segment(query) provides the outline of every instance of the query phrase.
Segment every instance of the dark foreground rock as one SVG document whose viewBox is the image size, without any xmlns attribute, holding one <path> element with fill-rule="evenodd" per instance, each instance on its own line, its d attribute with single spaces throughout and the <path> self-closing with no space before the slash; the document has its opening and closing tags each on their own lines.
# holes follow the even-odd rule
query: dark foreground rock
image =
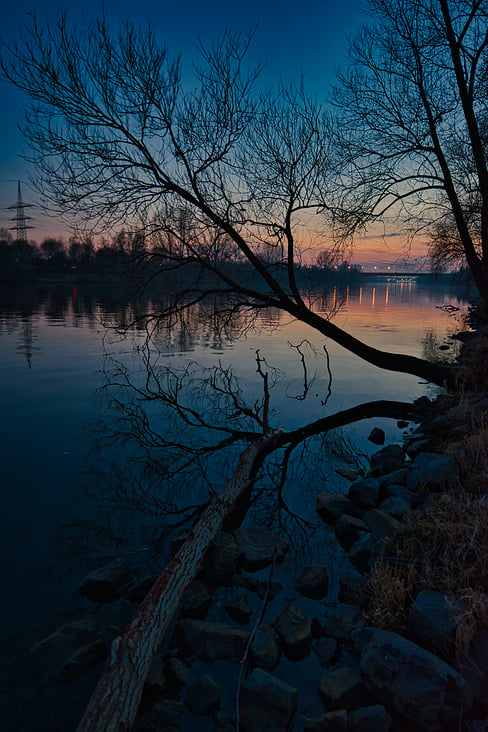
<svg viewBox="0 0 488 732">
<path fill-rule="evenodd" d="M 275 556 L 277 562 L 281 562 L 289 548 L 289 544 L 286 540 L 259 526 L 246 526 L 235 530 L 234 535 L 238 545 L 240 553 L 240 563 L 244 570 L 251 571 L 255 571 L 267 567 L 272 563 Z"/>
<path fill-rule="evenodd" d="M 291 729 L 297 706 L 298 698 L 298 691 L 284 682 L 261 669 L 255 669 L 250 675 L 241 689 L 240 698 L 240 729 L 244 732 L 285 732 Z"/>
<path fill-rule="evenodd" d="M 224 623 L 217 623 L 191 619 L 185 619 L 180 622 L 180 626 L 183 631 L 185 639 L 189 645 L 194 655 L 205 661 L 211 662 L 223 659 L 239 663 L 242 658 L 250 636 L 248 632 Z"/>
<path fill-rule="evenodd" d="M 311 625 L 306 616 L 298 609 L 290 604 L 273 622 L 273 627 L 277 632 L 281 640 L 285 654 L 292 659 L 298 659 L 307 655 L 311 645 L 312 639 Z"/>
<path fill-rule="evenodd" d="M 116 560 L 93 572 L 84 578 L 78 587 L 78 592 L 91 601 L 102 603 L 108 603 L 120 597 L 135 580 L 130 567 L 124 560 Z"/>
<path fill-rule="evenodd" d="M 361 653 L 361 670 L 369 686 L 391 714 L 395 713 L 423 729 L 443 732 L 450 730 L 460 729 L 464 713 L 471 708 L 472 700 L 472 691 L 468 684 L 456 670 L 434 655 L 395 633 L 371 627 L 353 631 L 352 638 L 357 648 Z"/>
</svg>

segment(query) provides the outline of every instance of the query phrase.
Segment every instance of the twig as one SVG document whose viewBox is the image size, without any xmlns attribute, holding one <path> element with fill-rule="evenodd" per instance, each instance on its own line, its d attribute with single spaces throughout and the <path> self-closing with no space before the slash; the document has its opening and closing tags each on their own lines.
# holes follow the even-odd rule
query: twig
<svg viewBox="0 0 488 732">
<path fill-rule="evenodd" d="M 243 656 L 240 662 L 240 668 L 236 693 L 235 708 L 236 712 L 235 727 L 236 732 L 239 732 L 240 722 L 240 712 L 239 699 L 242 682 L 242 678 L 247 661 L 250 649 L 258 628 L 261 624 L 264 618 L 265 613 L 271 597 L 272 581 L 276 562 L 277 552 L 276 547 L 275 547 L 271 566 L 268 581 L 266 593 L 264 597 L 263 604 L 259 615 L 253 628 L 245 648 Z"/>
</svg>

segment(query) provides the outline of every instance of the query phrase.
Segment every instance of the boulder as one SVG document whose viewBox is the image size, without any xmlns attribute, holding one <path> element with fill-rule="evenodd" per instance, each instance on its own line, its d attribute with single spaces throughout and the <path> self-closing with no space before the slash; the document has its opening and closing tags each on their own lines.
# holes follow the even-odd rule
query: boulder
<svg viewBox="0 0 488 732">
<path fill-rule="evenodd" d="M 182 703 L 178 701 L 170 699 L 158 700 L 154 705 L 152 705 L 149 712 L 143 713 L 142 717 L 138 718 L 134 729 L 143 732 L 161 732 L 162 729 L 165 732 L 181 732 L 181 727 L 183 707 Z"/>
<path fill-rule="evenodd" d="M 389 486 L 394 485 L 404 486 L 408 477 L 409 473 L 409 467 L 403 467 L 386 474 L 379 477 L 380 487 L 382 491 L 387 490 Z"/>
<path fill-rule="evenodd" d="M 348 715 L 346 710 L 342 709 L 328 712 L 319 717 L 307 720 L 304 727 L 304 732 L 347 732 L 349 728 L 348 725 Z"/>
<path fill-rule="evenodd" d="M 233 576 L 236 570 L 237 564 L 240 554 L 240 549 L 235 539 L 231 534 L 224 532 L 218 532 L 208 548 L 202 563 L 202 571 L 204 576 L 207 581 L 215 585 L 219 585 L 226 584 Z"/>
<path fill-rule="evenodd" d="M 457 483 L 459 474 L 458 467 L 455 458 L 451 455 L 441 455 L 433 453 L 423 453 L 417 455 L 412 462 L 412 468 L 406 483 L 406 487 L 411 490 L 415 490 L 421 487 L 426 487 L 434 491 L 443 491 Z"/>
<path fill-rule="evenodd" d="M 375 476 L 383 476 L 399 469 L 402 467 L 405 459 L 405 454 L 401 446 L 397 445 L 389 445 L 375 453 L 370 457 L 371 473 Z"/>
<path fill-rule="evenodd" d="M 178 694 L 182 687 L 189 685 L 191 676 L 191 669 L 177 657 L 167 659 L 164 667 L 165 677 L 167 681 L 167 684 L 170 689 L 175 691 L 175 694 Z"/>
<path fill-rule="evenodd" d="M 395 633 L 377 628 L 369 627 L 352 632 L 352 639 L 361 654 L 361 671 L 380 702 L 385 706 L 389 713 L 397 714 L 421 728 L 435 732 L 443 732 L 460 728 L 463 714 L 470 710 L 472 702 L 472 693 L 470 687 L 459 673 L 445 662 L 419 646 Z"/>
<path fill-rule="evenodd" d="M 355 630 L 366 626 L 366 621 L 359 606 L 347 604 L 342 604 L 332 611 L 325 621 L 324 626 L 324 632 L 326 636 L 332 637 L 341 640 L 351 640 L 351 633 Z"/>
<path fill-rule="evenodd" d="M 364 522 L 373 535 L 374 539 L 378 540 L 390 537 L 397 531 L 400 525 L 399 521 L 392 516 L 390 514 L 378 509 L 371 509 L 364 514 L 363 518 Z"/>
<path fill-rule="evenodd" d="M 466 603 L 444 594 L 427 589 L 418 593 L 411 607 L 409 619 L 409 637 L 415 642 L 425 648 L 445 658 L 450 657 L 454 650 L 454 642 L 456 630 L 461 616 L 467 609 Z"/>
<path fill-rule="evenodd" d="M 413 507 L 417 506 L 422 500 L 422 496 L 420 496 L 416 493 L 408 489 L 403 485 L 397 484 L 395 483 L 390 485 L 386 489 L 386 493 L 387 497 L 399 498 L 410 504 Z"/>
<path fill-rule="evenodd" d="M 386 710 L 384 706 L 377 704 L 358 709 L 349 713 L 349 725 L 348 732 L 389 732 L 392 726 L 392 719 Z"/>
<path fill-rule="evenodd" d="M 212 602 L 212 596 L 209 591 L 207 586 L 202 580 L 197 578 L 191 581 L 183 593 L 181 611 L 181 617 L 187 617 L 201 619 L 205 617 Z"/>
<path fill-rule="evenodd" d="M 377 504 L 379 499 L 380 483 L 376 478 L 365 478 L 365 479 L 352 483 L 349 490 L 348 495 L 349 500 L 354 504 L 366 509 L 374 508 Z"/>
<path fill-rule="evenodd" d="M 338 598 L 341 603 L 350 604 L 360 604 L 364 599 L 368 583 L 367 579 L 352 566 L 346 566 L 339 570 L 339 589 Z"/>
<path fill-rule="evenodd" d="M 187 691 L 184 702 L 186 707 L 195 714 L 206 715 L 210 715 L 220 707 L 220 691 L 218 685 L 210 675 L 204 673 Z"/>
<path fill-rule="evenodd" d="M 310 623 L 305 615 L 293 605 L 289 605 L 272 623 L 281 640 L 285 654 L 292 659 L 296 659 L 306 656 L 309 650 L 312 640 L 312 636 Z"/>
<path fill-rule="evenodd" d="M 368 526 L 360 519 L 353 517 L 354 516 L 342 515 L 337 521 L 335 527 L 335 534 L 341 546 L 347 551 L 349 551 L 353 544 L 365 533 L 369 531 Z"/>
<path fill-rule="evenodd" d="M 334 659 L 338 652 L 338 646 L 337 641 L 333 638 L 324 638 L 314 645 L 313 650 L 319 661 L 320 665 L 324 665 L 328 663 Z"/>
<path fill-rule="evenodd" d="M 371 551 L 375 542 L 375 540 L 371 534 L 365 534 L 354 543 L 349 552 L 349 557 L 353 565 L 357 568 L 359 572 L 365 572 L 368 568 Z"/>
<path fill-rule="evenodd" d="M 151 663 L 145 682 L 145 688 L 157 693 L 163 692 L 166 688 L 166 680 L 164 672 L 162 659 L 156 652 L 153 656 Z"/>
<path fill-rule="evenodd" d="M 57 682 L 63 684 L 68 684 L 74 682 L 84 674 L 97 666 L 107 658 L 108 653 L 108 649 L 105 643 L 100 639 L 84 646 L 73 653 L 54 673 L 54 677 Z"/>
<path fill-rule="evenodd" d="M 218 660 L 227 660 L 235 662 L 240 662 L 242 658 L 250 636 L 248 632 L 224 623 L 217 623 L 189 618 L 182 620 L 179 624 L 185 639 L 194 654 L 200 659 L 210 662 Z"/>
<path fill-rule="evenodd" d="M 130 567 L 124 560 L 116 560 L 96 570 L 85 577 L 77 588 L 77 592 L 91 601 L 101 603 L 108 603 L 122 596 L 127 589 L 129 585 L 133 583 L 135 579 Z"/>
<path fill-rule="evenodd" d="M 316 511 L 319 517 L 325 522 L 329 524 L 334 524 L 338 518 L 344 514 L 352 514 L 354 510 L 352 503 L 346 496 L 342 494 L 323 493 L 316 496 Z"/>
<path fill-rule="evenodd" d="M 60 626 L 57 630 L 45 637 L 37 643 L 29 650 L 28 655 L 33 658 L 38 659 L 42 659 L 50 656 L 54 656 L 60 659 L 65 658 L 83 645 L 94 639 L 94 635 L 96 631 L 94 622 L 91 619 L 85 618 L 84 619 L 73 621 Z"/>
<path fill-rule="evenodd" d="M 386 437 L 384 430 L 376 427 L 370 433 L 367 439 L 374 444 L 379 445 L 384 445 Z"/>
<path fill-rule="evenodd" d="M 243 594 L 236 598 L 228 601 L 224 603 L 224 608 L 230 617 L 237 622 L 244 625 L 248 623 L 251 617 L 252 612 L 247 595 Z"/>
<path fill-rule="evenodd" d="M 389 514 L 395 518 L 400 518 L 407 512 L 411 509 L 411 503 L 399 497 L 388 496 L 379 506 L 379 510 L 385 513 Z"/>
<path fill-rule="evenodd" d="M 245 526 L 234 531 L 234 536 L 239 547 L 241 557 L 240 558 L 241 565 L 245 570 L 254 571 L 267 567 L 272 563 L 276 552 L 276 561 L 279 562 L 283 560 L 285 554 L 289 548 L 288 542 L 284 539 L 274 534 L 265 528 L 257 526 Z"/>
<path fill-rule="evenodd" d="M 322 599 L 327 596 L 329 584 L 328 574 L 326 568 L 321 565 L 306 565 L 302 570 L 295 582 L 295 587 L 298 592 L 306 597 L 313 599 Z"/>
<path fill-rule="evenodd" d="M 261 668 L 269 672 L 273 671 L 279 663 L 281 653 L 280 640 L 278 634 L 270 625 L 262 625 L 258 626 L 250 647 L 250 656 L 253 666 Z"/>
<path fill-rule="evenodd" d="M 298 700 L 298 691 L 282 681 L 261 669 L 257 668 L 250 675 L 242 687 L 240 694 L 240 731 L 245 732 L 287 732 L 291 729 L 296 711 Z"/>
<path fill-rule="evenodd" d="M 334 469 L 334 472 L 348 480 L 353 481 L 357 479 L 362 473 L 357 467 L 345 465 L 344 466 L 340 466 Z"/>
<path fill-rule="evenodd" d="M 322 678 L 319 685 L 319 694 L 327 710 L 342 709 L 347 708 L 348 710 L 358 708 L 364 704 L 367 696 L 367 691 L 364 680 L 360 673 L 354 669 L 346 666 L 341 666 L 326 673 Z"/>
</svg>

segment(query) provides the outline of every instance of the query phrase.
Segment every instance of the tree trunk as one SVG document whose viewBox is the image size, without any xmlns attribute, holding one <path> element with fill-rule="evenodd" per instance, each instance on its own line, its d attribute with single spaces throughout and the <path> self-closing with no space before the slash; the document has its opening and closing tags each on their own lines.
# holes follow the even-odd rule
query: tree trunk
<svg viewBox="0 0 488 732">
<path fill-rule="evenodd" d="M 241 454 L 235 472 L 223 491 L 213 497 L 208 507 L 192 530 L 186 541 L 165 570 L 159 577 L 141 605 L 136 616 L 123 635 L 113 642 L 109 658 L 76 732 L 121 732 L 131 729 L 138 710 L 143 688 L 153 657 L 179 606 L 185 588 L 197 573 L 208 546 L 221 527 L 225 518 L 243 491 L 250 485 L 265 457 L 275 446 L 282 431 L 277 431 L 257 439 Z"/>
</svg>

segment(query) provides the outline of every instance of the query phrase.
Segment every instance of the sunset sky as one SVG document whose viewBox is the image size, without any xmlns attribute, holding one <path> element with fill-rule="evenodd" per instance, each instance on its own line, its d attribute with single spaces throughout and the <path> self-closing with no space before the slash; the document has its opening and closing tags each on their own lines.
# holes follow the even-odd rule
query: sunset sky
<svg viewBox="0 0 488 732">
<path fill-rule="evenodd" d="M 174 52 L 182 52 L 185 58 L 195 58 L 197 41 L 200 36 L 204 44 L 220 36 L 225 29 L 239 31 L 257 27 L 251 51 L 254 60 L 265 64 L 264 77 L 268 83 L 282 78 L 291 81 L 304 74 L 306 86 L 321 101 L 326 101 L 337 67 L 345 63 L 349 37 L 355 33 L 366 17 L 362 0 L 314 0 L 301 6 L 290 0 L 249 0 L 245 3 L 236 3 L 220 0 L 173 2 L 142 0 L 106 0 L 103 4 L 97 0 L 61 4 L 52 0 L 34 5 L 28 0 L 20 0 L 13 3 L 4 3 L 0 15 L 0 37 L 8 43 L 17 37 L 23 24 L 34 10 L 38 16 L 55 17 L 57 9 L 67 9 L 70 17 L 83 22 L 104 13 L 107 21 L 115 26 L 121 21 L 128 19 L 136 22 L 150 19 L 160 38 Z M 16 201 L 17 180 L 21 180 L 24 202 L 37 203 L 36 195 L 29 188 L 27 164 L 21 158 L 25 143 L 17 128 L 22 116 L 23 96 L 4 82 L 0 82 L 0 90 L 3 114 L 0 119 L 0 208 L 0 227 L 10 226 L 8 219 L 11 214 L 5 208 Z M 358 243 L 362 251 L 356 256 L 357 261 L 380 264 L 385 261 L 393 261 L 402 255 L 402 239 L 394 232 L 386 232 L 385 236 L 370 234 Z M 32 210 L 35 227 L 29 235 L 39 242 L 49 234 L 60 236 L 70 234 L 55 220 L 46 218 L 40 208 Z"/>
</svg>

